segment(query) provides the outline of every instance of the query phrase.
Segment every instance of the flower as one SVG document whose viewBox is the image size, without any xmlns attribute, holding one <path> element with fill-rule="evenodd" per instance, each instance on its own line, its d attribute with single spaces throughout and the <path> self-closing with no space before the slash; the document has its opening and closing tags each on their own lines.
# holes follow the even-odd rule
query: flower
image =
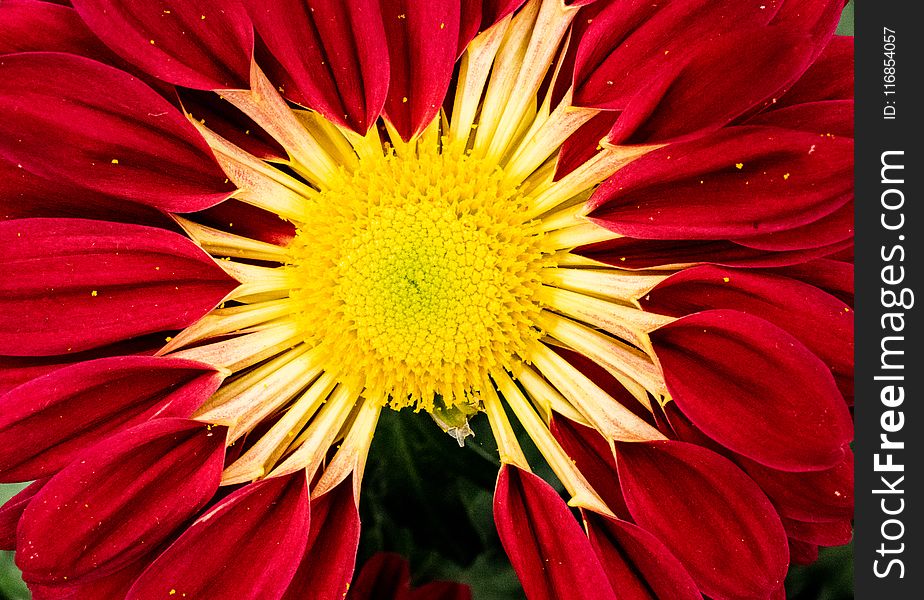
<svg viewBox="0 0 924 600">
<path fill-rule="evenodd" d="M 418 587 L 411 587 L 408 561 L 399 555 L 388 553 L 377 553 L 367 560 L 358 574 L 348 596 L 352 600 L 374 600 L 378 599 L 399 600 L 470 600 L 472 596 L 469 587 L 455 582 L 434 581 Z"/>
<path fill-rule="evenodd" d="M 819 545 L 845 544 L 851 533 L 852 158 L 851 39 L 832 36 L 843 2 L 813 0 L 632 2 L 625 0 L 400 1 L 74 0 L 73 8 L 31 0 L 7 0 L 0 10 L 0 198 L 0 353 L 3 357 L 0 481 L 36 481 L 0 510 L 1 536 L 37 597 L 341 598 L 352 577 L 360 529 L 357 506 L 367 453 L 382 410 L 422 410 L 464 446 L 471 420 L 485 413 L 501 456 L 494 511 L 500 538 L 529 598 L 613 598 L 632 589 L 647 597 L 735 599 L 780 596 L 788 563 L 811 560 Z M 552 486 L 533 474 L 510 417 L 531 439 L 584 519 L 583 528 Z"/>
</svg>

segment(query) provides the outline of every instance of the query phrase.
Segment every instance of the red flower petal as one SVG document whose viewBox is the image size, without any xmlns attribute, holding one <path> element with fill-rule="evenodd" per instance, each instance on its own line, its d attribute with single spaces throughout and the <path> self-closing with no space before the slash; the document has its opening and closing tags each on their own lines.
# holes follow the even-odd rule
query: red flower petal
<svg viewBox="0 0 924 600">
<path fill-rule="evenodd" d="M 0 269 L 8 276 L 0 286 L 0 352 L 10 355 L 44 355 L 76 352 L 149 333 L 185 327 L 213 308 L 236 284 L 203 251 L 181 235 L 155 228 L 77 219 L 24 219 L 0 223 Z"/>
<path fill-rule="evenodd" d="M 87 27 L 72 8 L 38 0 L 5 0 L 0 6 L 0 55 L 21 52 L 42 51 L 63 52 L 81 55 L 99 60 L 108 61 L 113 55 Z"/>
<path fill-rule="evenodd" d="M 410 569 L 407 560 L 398 554 L 386 552 L 378 552 L 366 561 L 349 590 L 348 599 L 352 600 L 403 599 L 410 590 Z"/>
<path fill-rule="evenodd" d="M 675 556 L 656 537 L 631 523 L 590 514 L 585 516 L 590 539 L 596 553 L 604 567 L 613 589 L 618 590 L 620 600 L 657 600 L 662 597 L 674 600 L 702 600 L 701 596 L 694 581 Z"/>
<path fill-rule="evenodd" d="M 828 366 L 844 395 L 853 396 L 853 361 L 854 337 L 853 312 L 840 300 L 808 284 L 781 276 L 725 269 L 711 266 L 701 266 L 682 271 L 666 279 L 640 300 L 644 307 L 658 313 L 679 317 L 708 309 L 730 309 L 745 312 L 769 321 L 795 337 Z"/>
<path fill-rule="evenodd" d="M 16 544 L 16 534 L 18 525 L 23 513 L 31 500 L 42 488 L 48 480 L 42 479 L 33 482 L 3 504 L 0 508 L 0 550 L 9 551 L 15 550 Z"/>
<path fill-rule="evenodd" d="M 682 563 L 704 593 L 716 600 L 754 598 L 764 598 L 783 582 L 788 564 L 788 551 L 785 533 L 773 507 L 754 482 L 726 459 L 701 447 L 674 441 L 654 441 L 638 443 L 617 443 L 616 448 L 619 475 L 629 508 L 636 523 L 664 543 Z"/>
<path fill-rule="evenodd" d="M 852 239 L 833 245 L 805 250 L 776 252 L 748 248 L 727 240 L 640 240 L 632 238 L 620 238 L 615 240 L 579 248 L 577 254 L 622 268 L 639 269 L 668 265 L 713 264 L 745 268 L 776 267 L 786 267 L 829 256 L 852 246 Z"/>
<path fill-rule="evenodd" d="M 425 2 L 414 2 L 406 0 L 382 0 L 382 13 L 387 37 L 390 61 L 390 82 L 384 113 L 405 142 L 422 131 L 438 114 L 449 85 L 457 55 L 460 21 L 460 0 L 429 0 Z"/>
<path fill-rule="evenodd" d="M 620 113 L 613 111 L 603 111 L 592 118 L 571 135 L 564 143 L 559 153 L 555 176 L 558 180 L 590 159 L 601 149 L 600 143 L 607 135 L 615 123 Z"/>
<path fill-rule="evenodd" d="M 156 357 L 124 356 L 96 360 L 65 367 L 22 385 L 0 397 L 0 447 L 5 448 L 0 461 L 0 481 L 23 481 L 45 476 L 60 470 L 90 447 L 115 432 L 157 417 L 188 417 L 217 389 L 223 377 L 208 366 L 190 361 Z"/>
<path fill-rule="evenodd" d="M 730 128 L 709 136 L 663 148 L 632 162 L 599 187 L 589 202 L 595 222 L 624 235 L 640 238 L 669 239 L 730 239 L 787 230 L 812 222 L 833 212 L 847 201 L 852 190 L 853 140 L 820 136 L 812 133 L 771 128 Z"/>
<path fill-rule="evenodd" d="M 182 88 L 175 92 L 181 103 L 183 108 L 193 119 L 207 123 L 208 129 L 260 159 L 273 160 L 287 160 L 286 151 L 274 138 L 243 112 L 213 92 Z"/>
<path fill-rule="evenodd" d="M 78 363 L 105 357 L 135 355 L 152 355 L 163 346 L 164 338 L 159 335 L 152 335 L 126 341 L 84 352 L 74 353 L 64 356 L 34 357 L 22 357 L 0 356 L 0 394 L 5 393 L 20 385 L 61 368 Z"/>
<path fill-rule="evenodd" d="M 839 546 L 849 543 L 853 534 L 850 518 L 834 521 L 804 522 L 783 518 L 782 521 L 788 535 L 793 539 L 811 544 L 823 546 Z"/>
<path fill-rule="evenodd" d="M 152 225 L 164 228 L 175 227 L 175 223 L 161 212 L 153 208 L 68 184 L 40 177 L 13 163 L 0 159 L 0 221 L 21 218 L 46 217 L 74 217 Z"/>
<path fill-rule="evenodd" d="M 619 517 L 626 520 L 631 518 L 620 487 L 614 454 L 607 441 L 595 430 L 555 414 L 550 423 L 550 429 L 557 440 L 581 473 L 610 509 Z"/>
<path fill-rule="evenodd" d="M 347 0 L 343 2 L 312 0 L 244 0 L 256 29 L 275 60 L 284 71 L 289 84 L 284 86 L 286 96 L 298 103 L 316 110 L 333 122 L 363 134 L 372 126 L 383 108 L 389 84 L 388 46 L 378 0 Z M 270 78 L 275 80 L 271 69 Z"/>
<path fill-rule="evenodd" d="M 170 83 L 198 89 L 214 89 L 249 88 L 249 72 L 253 46 L 252 27 L 244 9 L 236 0 L 217 2 L 206 0 L 74 0 L 73 4 L 91 30 L 120 56 L 155 76 Z"/>
<path fill-rule="evenodd" d="M 246 203 L 232 199 L 190 216 L 193 221 L 241 236 L 274 244 L 280 246 L 286 246 L 295 235 L 295 227 L 291 222 L 281 219 L 275 214 Z"/>
<path fill-rule="evenodd" d="M 27 581 L 40 584 L 72 584 L 86 578 L 92 579 L 113 573 L 151 551 L 206 503 L 217 490 L 224 456 L 225 429 L 186 419 L 167 418 L 152 420 L 109 438 L 53 477 L 34 498 L 24 513 L 18 531 L 17 561 Z"/>
<path fill-rule="evenodd" d="M 852 438 L 852 421 L 827 366 L 794 337 L 766 320 L 733 310 L 710 310 L 682 318 L 653 332 L 651 338 L 663 370 L 667 386 L 678 408 L 704 433 L 727 448 L 770 467 L 791 471 L 821 470 L 832 467 L 842 460 L 845 447 Z"/>
<path fill-rule="evenodd" d="M 765 24 L 772 15 L 752 4 L 731 0 L 704 2 L 700 0 L 680 0 L 668 3 L 637 2 L 600 2 L 591 8 L 583 10 L 575 21 L 575 38 L 578 42 L 574 81 L 576 105 L 620 110 L 626 107 L 632 96 L 654 79 L 677 57 L 687 55 L 707 42 L 739 28 Z"/>
<path fill-rule="evenodd" d="M 771 26 L 809 32 L 812 36 L 816 48 L 815 55 L 821 54 L 833 35 L 841 17 L 846 1 L 842 0 L 786 0 L 779 4 L 770 22 Z"/>
<path fill-rule="evenodd" d="M 817 60 L 780 100 L 778 106 L 788 106 L 819 101 L 853 99 L 854 93 L 854 38 L 850 36 L 834 36 Z"/>
<path fill-rule="evenodd" d="M 820 259 L 817 260 L 775 269 L 773 271 L 789 277 L 801 280 L 827 292 L 843 301 L 850 306 L 854 306 L 854 268 L 852 263 L 844 262 L 838 260 Z"/>
<path fill-rule="evenodd" d="M 418 588 L 411 589 L 409 564 L 405 558 L 393 553 L 379 552 L 367 560 L 349 591 L 347 598 L 351 600 L 471 600 L 471 591 L 468 586 L 452 582 L 432 582 Z"/>
<path fill-rule="evenodd" d="M 282 477 L 275 477 L 250 484 L 234 492 L 195 521 L 138 579 L 129 592 L 127 600 L 163 599 L 171 596 L 193 598 L 234 598 L 243 600 L 281 597 L 295 573 L 304 552 L 309 532 L 310 513 L 305 473 L 301 471 Z"/>
<path fill-rule="evenodd" d="M 854 134 L 854 102 L 852 98 L 848 100 L 829 100 L 806 103 L 783 107 L 756 115 L 746 121 L 746 125 L 753 125 L 772 126 L 811 132 L 824 135 L 832 135 L 852 138 Z"/>
<path fill-rule="evenodd" d="M 815 221 L 788 230 L 735 239 L 734 242 L 740 245 L 761 250 L 782 251 L 798 251 L 806 249 L 822 248 L 847 241 L 852 241 L 854 234 L 854 202 L 853 197 L 851 193 L 844 204 L 831 213 Z"/>
<path fill-rule="evenodd" d="M 815 48 L 809 36 L 787 32 L 779 28 L 762 27 L 740 29 L 716 39 L 701 42 L 695 49 L 679 53 L 676 61 L 665 66 L 661 73 L 632 97 L 607 138 L 612 144 L 634 144 L 657 143 L 684 138 L 723 126 L 751 111 L 772 103 L 778 94 L 800 76 L 810 64 Z"/>
<path fill-rule="evenodd" d="M 360 519 L 353 493 L 353 478 L 348 478 L 329 492 L 311 502 L 311 527 L 305 553 L 285 595 L 282 600 L 304 600 L 306 590 L 311 590 L 317 598 L 341 599 L 349 588 L 355 565 L 360 535 Z"/>
<path fill-rule="evenodd" d="M 411 590 L 407 596 L 407 600 L 472 600 L 472 592 L 470 587 L 460 583 L 441 581 L 435 581 Z"/>
<path fill-rule="evenodd" d="M 819 553 L 819 549 L 817 545 L 811 544 L 790 538 L 789 540 L 790 554 L 792 563 L 798 565 L 809 565 L 813 563 L 818 559 Z M 774 600 L 778 597 L 781 600 L 785 600 L 785 593 L 773 598 Z"/>
<path fill-rule="evenodd" d="M 116 572 L 94 580 L 69 586 L 47 586 L 31 583 L 29 585 L 30 590 L 33 594 L 33 600 L 71 600 L 94 599 L 111 599 L 124 598 L 134 581 L 147 564 L 142 558 Z"/>
<path fill-rule="evenodd" d="M 504 464 L 499 473 L 494 503 L 495 522 L 501 541 L 530 600 L 556 600 L 562 598 L 596 600 L 616 597 L 586 536 L 562 499 L 549 485 L 534 475 Z"/>
<path fill-rule="evenodd" d="M 131 75 L 83 57 L 54 53 L 24 53 L 4 57 L 0 70 L 0 111 L 6 116 L 0 123 L 0 157 L 38 175 L 127 200 L 174 212 L 196 211 L 220 202 L 233 190 L 200 135 L 178 110 L 149 87 Z"/>
<path fill-rule="evenodd" d="M 478 33 L 487 29 L 512 13 L 525 3 L 525 0 L 461 0 L 461 21 L 457 54 L 461 55 L 469 43 Z"/>
<path fill-rule="evenodd" d="M 844 459 L 833 468 L 821 471 L 799 472 L 786 472 L 775 470 L 739 457 L 738 461 L 751 478 L 755 480 L 768 496 L 782 517 L 802 521 L 850 520 L 854 513 L 854 456 L 852 452 L 845 452 Z"/>
</svg>

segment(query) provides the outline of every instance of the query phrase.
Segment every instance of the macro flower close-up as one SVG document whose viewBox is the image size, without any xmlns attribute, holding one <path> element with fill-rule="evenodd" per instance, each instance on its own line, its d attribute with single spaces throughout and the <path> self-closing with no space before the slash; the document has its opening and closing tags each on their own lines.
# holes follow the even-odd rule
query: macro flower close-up
<svg viewBox="0 0 924 600">
<path fill-rule="evenodd" d="M 428 549 L 403 561 L 425 535 L 474 572 L 505 568 L 516 574 L 512 596 L 535 599 L 785 599 L 787 571 L 852 538 L 853 505 L 853 38 L 834 34 L 846 3 L 837 0 L 0 0 L 0 482 L 25 485 L 0 510 L 0 549 L 12 552 L 33 599 L 480 599 L 462 584 L 409 576 L 420 568 L 449 580 L 448 559 Z M 504 550 L 479 560 L 466 550 L 470 541 Z M 476 535 L 463 526 L 468 519 L 494 522 Z"/>
</svg>

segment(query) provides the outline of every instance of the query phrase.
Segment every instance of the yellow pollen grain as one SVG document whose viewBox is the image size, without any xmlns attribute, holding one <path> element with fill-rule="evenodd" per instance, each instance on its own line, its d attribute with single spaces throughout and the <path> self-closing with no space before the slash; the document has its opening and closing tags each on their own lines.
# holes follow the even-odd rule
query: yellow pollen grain
<svg viewBox="0 0 924 600">
<path fill-rule="evenodd" d="M 730 278 L 728 277 L 723 277 L 723 282 L 728 283 L 730 282 Z"/>
<path fill-rule="evenodd" d="M 117 165 L 119 164 L 119 160 L 117 159 L 112 159 L 111 163 L 115 165 Z"/>
<path fill-rule="evenodd" d="M 308 344 L 318 346 L 330 367 L 363 377 L 364 397 L 388 402 L 394 409 L 409 406 L 431 411 L 438 396 L 443 406 L 475 404 L 481 383 L 496 369 L 510 367 L 542 333 L 533 325 L 540 311 L 535 297 L 553 249 L 544 247 L 544 238 L 536 222 L 522 222 L 527 200 L 509 183 L 495 163 L 468 155 L 461 146 L 437 148 L 422 143 L 415 153 L 364 158 L 355 172 L 341 171 L 336 182 L 312 204 L 289 247 L 291 271 L 299 286 L 289 292 L 301 309 L 296 316 Z"/>
<path fill-rule="evenodd" d="M 790 176 L 790 173 L 786 173 L 783 175 L 783 179 L 787 181 Z"/>
<path fill-rule="evenodd" d="M 736 163 L 735 165 L 738 170 L 742 169 L 744 165 L 743 163 Z"/>
<path fill-rule="evenodd" d="M 91 297 L 97 297 L 98 295 L 98 291 L 96 290 L 91 291 Z"/>
</svg>

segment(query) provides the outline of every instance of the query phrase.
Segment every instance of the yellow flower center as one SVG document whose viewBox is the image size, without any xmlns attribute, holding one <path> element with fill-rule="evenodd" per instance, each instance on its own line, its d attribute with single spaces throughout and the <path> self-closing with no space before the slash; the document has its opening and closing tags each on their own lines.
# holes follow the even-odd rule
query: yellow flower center
<svg viewBox="0 0 924 600">
<path fill-rule="evenodd" d="M 289 249 L 296 288 L 289 292 L 300 308 L 297 318 L 307 342 L 321 349 L 326 362 L 349 378 L 357 377 L 367 398 L 388 402 L 394 409 L 412 405 L 430 411 L 437 396 L 446 407 L 476 404 L 479 390 L 492 370 L 509 367 L 540 334 L 535 325 L 539 307 L 535 299 L 549 255 L 535 222 L 523 222 L 524 197 L 493 161 L 471 157 L 461 147 L 420 144 L 416 150 L 361 159 L 359 169 L 339 172 L 336 181 L 311 204 Z"/>
</svg>

